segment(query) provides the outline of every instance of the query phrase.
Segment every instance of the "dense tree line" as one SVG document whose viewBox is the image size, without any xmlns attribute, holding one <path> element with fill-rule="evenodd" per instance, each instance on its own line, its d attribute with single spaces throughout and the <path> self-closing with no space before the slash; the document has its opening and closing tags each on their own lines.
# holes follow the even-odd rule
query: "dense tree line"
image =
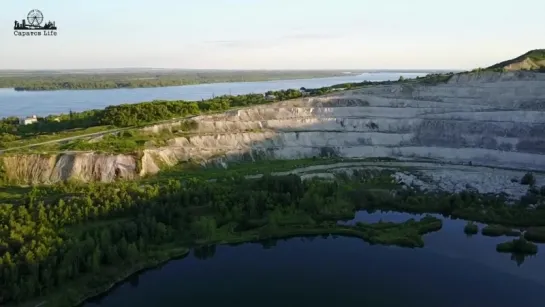
<svg viewBox="0 0 545 307">
<path fill-rule="evenodd" d="M 224 111 L 232 108 L 249 106 L 269 103 L 272 101 L 266 97 L 274 96 L 276 101 L 302 97 L 301 91 L 291 89 L 290 90 L 274 91 L 267 92 L 266 95 L 258 94 L 251 94 L 235 96 L 227 95 L 215 97 L 207 100 L 202 100 L 197 102 L 177 101 L 156 101 L 141 103 L 110 106 L 106 108 L 100 116 L 99 123 L 103 125 L 110 125 L 120 127 L 125 127 L 191 115 L 195 115 L 208 112 L 215 112 Z"/>
<path fill-rule="evenodd" d="M 195 180 L 185 182 L 173 181 L 163 187 L 158 185 L 142 187 L 135 183 L 125 183 L 114 186 L 108 185 L 60 185 L 47 191 L 33 189 L 21 205 L 0 205 L 0 302 L 17 301 L 44 294 L 82 275 L 96 273 L 103 267 L 135 262 L 151 248 L 164 242 L 185 239 L 189 242 L 199 238 L 203 239 L 210 238 L 218 228 L 229 222 L 261 219 L 267 211 L 277 211 L 281 215 L 290 210 L 297 211 L 300 199 L 303 206 L 313 206 L 315 211 L 327 205 L 333 206 L 336 191 L 330 187 L 322 187 L 317 183 L 304 185 L 297 176 L 280 177 L 269 177 L 249 183 L 242 180 L 217 183 Z M 318 194 L 311 197 L 322 199 L 319 208 L 304 200 L 305 190 Z M 117 222 L 101 224 L 101 221 L 112 219 Z"/>
<path fill-rule="evenodd" d="M 285 79 L 295 79 L 339 76 L 342 72 L 330 71 L 192 71 L 175 70 L 168 71 L 121 73 L 117 72 L 97 74 L 89 73 L 77 74 L 45 73 L 29 75 L 28 74 L 0 76 L 0 88 L 13 88 L 19 91 L 69 90 L 94 89 L 137 88 L 175 86 L 206 83 L 226 82 L 261 81 Z"/>
</svg>

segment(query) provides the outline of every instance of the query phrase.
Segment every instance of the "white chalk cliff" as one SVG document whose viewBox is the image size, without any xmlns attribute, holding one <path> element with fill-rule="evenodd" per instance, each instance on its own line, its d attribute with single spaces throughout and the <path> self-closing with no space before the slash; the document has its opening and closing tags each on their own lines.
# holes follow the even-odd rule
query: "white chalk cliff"
<svg viewBox="0 0 545 307">
<path fill-rule="evenodd" d="M 545 73 L 516 71 L 512 72 L 485 72 L 455 75 L 447 84 L 427 85 L 409 83 L 375 86 L 340 92 L 320 97 L 305 98 L 226 112 L 221 114 L 194 117 L 198 124 L 198 135 L 171 139 L 166 147 L 146 149 L 138 155 L 110 155 L 94 153 L 67 153 L 52 157 L 34 155 L 3 157 L 6 176 L 20 182 L 48 183 L 66 179 L 111 181 L 117 178 L 132 178 L 155 173 L 165 166 L 188 160 L 231 159 L 292 159 L 316 156 L 338 156 L 350 158 L 382 157 L 429 158 L 452 163 L 466 163 L 533 170 L 545 170 Z M 177 124 L 145 127 L 150 132 L 168 129 Z"/>
</svg>

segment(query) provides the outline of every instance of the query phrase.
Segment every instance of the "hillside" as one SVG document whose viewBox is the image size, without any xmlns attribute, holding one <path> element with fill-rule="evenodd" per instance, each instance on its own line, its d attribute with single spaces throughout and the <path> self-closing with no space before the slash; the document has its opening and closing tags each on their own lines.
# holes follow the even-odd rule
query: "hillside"
<svg viewBox="0 0 545 307">
<path fill-rule="evenodd" d="M 26 184 L 54 183 L 67 180 L 112 182 L 121 179 L 137 179 L 155 174 L 179 163 L 188 162 L 229 165 L 243 161 L 317 159 L 394 159 L 403 167 L 422 168 L 421 162 L 431 163 L 436 166 L 426 166 L 424 172 L 447 190 L 458 190 L 472 186 L 483 192 L 502 192 L 519 196 L 525 194 L 527 187 L 511 180 L 521 177 L 526 171 L 545 171 L 545 141 L 543 132 L 545 125 L 545 74 L 528 71 L 484 72 L 454 75 L 446 82 L 431 85 L 426 83 L 406 82 L 367 86 L 317 97 L 307 97 L 269 104 L 252 106 L 219 114 L 195 116 L 191 131 L 176 132 L 184 122 L 174 122 L 141 128 L 139 133 L 164 140 L 141 149 L 137 154 L 88 151 L 70 151 L 46 154 L 9 154 L 2 157 L 3 170 L 7 179 L 15 183 Z M 516 169 L 515 173 L 502 171 L 498 168 Z M 536 174 L 537 179 L 541 182 L 541 176 Z"/>
<path fill-rule="evenodd" d="M 498 63 L 487 68 L 490 69 L 504 69 L 509 71 L 522 70 L 545 70 L 545 49 L 536 49 L 528 52 L 518 57 Z"/>
</svg>

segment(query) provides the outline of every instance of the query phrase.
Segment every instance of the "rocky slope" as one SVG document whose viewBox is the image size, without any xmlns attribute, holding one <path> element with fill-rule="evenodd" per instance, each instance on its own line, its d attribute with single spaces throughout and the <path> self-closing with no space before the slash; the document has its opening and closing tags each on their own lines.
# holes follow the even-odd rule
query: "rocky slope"
<svg viewBox="0 0 545 307">
<path fill-rule="evenodd" d="M 421 159 L 434 159 L 443 162 L 514 168 L 526 170 L 545 170 L 545 74 L 523 71 L 501 73 L 485 71 L 477 73 L 455 75 L 447 84 L 427 85 L 408 83 L 369 87 L 312 98 L 306 98 L 194 118 L 198 123 L 197 135 L 172 139 L 166 147 L 147 149 L 135 156 L 91 153 L 67 153 L 52 157 L 35 155 L 23 156 L 4 156 L 3 166 L 7 177 L 21 183 L 48 183 L 66 179 L 111 181 L 117 178 L 132 178 L 155 173 L 165 166 L 191 160 L 288 159 L 318 156 L 365 157 L 387 157 Z M 147 127 L 149 133 L 171 128 L 177 124 Z"/>
</svg>

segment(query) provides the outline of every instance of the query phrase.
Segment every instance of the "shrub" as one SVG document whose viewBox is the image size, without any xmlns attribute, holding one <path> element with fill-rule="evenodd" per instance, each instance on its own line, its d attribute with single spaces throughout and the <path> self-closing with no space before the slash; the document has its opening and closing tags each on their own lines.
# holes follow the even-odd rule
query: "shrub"
<svg viewBox="0 0 545 307">
<path fill-rule="evenodd" d="M 530 227 L 524 234 L 524 238 L 530 241 L 536 242 L 539 243 L 545 243 L 545 227 Z"/>
<path fill-rule="evenodd" d="M 536 254 L 538 250 L 538 246 L 536 244 L 532 243 L 521 237 L 521 238 L 513 240 L 509 242 L 501 243 L 497 245 L 496 250 L 499 252 L 513 253 L 526 254 Z"/>
<path fill-rule="evenodd" d="M 468 222 L 464 228 L 464 232 L 469 235 L 473 235 L 478 233 L 478 227 L 475 223 L 471 222 Z"/>
<path fill-rule="evenodd" d="M 536 194 L 532 193 L 529 191 L 528 193 L 520 198 L 520 204 L 524 206 L 532 205 L 537 204 L 538 200 L 538 196 Z"/>
<path fill-rule="evenodd" d="M 499 225 L 488 225 L 482 229 L 482 234 L 486 236 L 496 237 L 501 236 L 519 236 L 521 232 L 511 229 L 511 228 Z"/>
<path fill-rule="evenodd" d="M 520 183 L 524 185 L 534 185 L 535 183 L 535 178 L 533 174 L 529 172 L 530 173 L 526 173 L 521 179 Z"/>
</svg>

